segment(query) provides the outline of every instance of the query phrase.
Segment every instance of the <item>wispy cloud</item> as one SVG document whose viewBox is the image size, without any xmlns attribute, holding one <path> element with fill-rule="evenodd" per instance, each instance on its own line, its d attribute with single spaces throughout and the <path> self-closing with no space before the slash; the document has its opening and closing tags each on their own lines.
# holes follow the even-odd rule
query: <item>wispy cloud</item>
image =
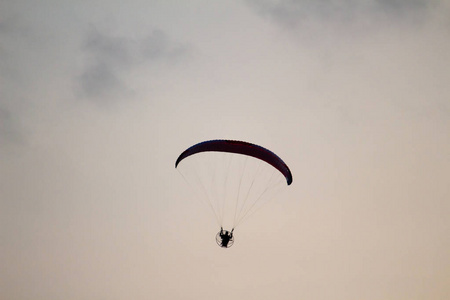
<svg viewBox="0 0 450 300">
<path fill-rule="evenodd" d="M 13 118 L 11 112 L 7 109 L 0 106 L 0 148 L 11 143 L 15 143 L 21 141 L 21 136 L 19 128 L 20 128 L 16 121 Z"/>
<path fill-rule="evenodd" d="M 277 23 L 287 28 L 293 29 L 300 28 L 311 30 L 323 29 L 324 27 L 330 30 L 336 30 L 340 28 L 375 28 L 382 22 L 419 22 L 426 14 L 429 7 L 433 5 L 433 2 L 421 0 L 373 0 L 365 1 L 345 0 L 341 1 L 325 0 L 313 1 L 315 0 L 292 0 L 264 1 L 248 0 L 247 2 L 260 14 L 273 20 Z"/>
<path fill-rule="evenodd" d="M 86 55 L 86 65 L 81 74 L 77 78 L 78 93 L 83 97 L 98 101 L 112 101 L 114 95 L 131 93 L 132 89 L 127 84 L 126 78 L 130 71 L 146 64 L 172 63 L 185 56 L 189 53 L 189 46 L 172 41 L 166 33 L 160 30 L 154 30 L 148 35 L 142 38 L 131 38 L 104 33 L 95 28 L 91 28 L 87 33 L 83 46 L 83 49 Z M 100 96 L 113 96 L 111 97 L 102 97 Z"/>
<path fill-rule="evenodd" d="M 14 48 L 13 46 L 17 44 L 16 41 L 21 38 L 23 33 L 18 27 L 13 18 L 4 18 L 0 20 L 0 150 L 6 146 L 22 141 L 21 127 L 18 122 L 19 117 L 15 115 L 15 107 L 19 104 L 21 97 L 19 92 L 17 92 L 17 86 L 24 81 L 17 66 L 18 62 L 17 57 L 14 56 Z"/>
</svg>

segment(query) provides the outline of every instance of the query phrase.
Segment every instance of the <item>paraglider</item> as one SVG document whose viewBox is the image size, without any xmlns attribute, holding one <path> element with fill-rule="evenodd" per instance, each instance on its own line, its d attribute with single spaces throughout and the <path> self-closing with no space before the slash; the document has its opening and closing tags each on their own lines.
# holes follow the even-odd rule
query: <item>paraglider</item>
<svg viewBox="0 0 450 300">
<path fill-rule="evenodd" d="M 234 242 L 234 229 L 263 205 L 277 194 L 283 188 L 290 185 L 293 181 L 291 171 L 281 158 L 271 151 L 258 145 L 242 141 L 228 140 L 210 140 L 193 145 L 180 154 L 175 163 L 175 167 L 198 194 L 198 198 L 203 200 L 212 210 L 221 229 L 216 236 L 216 241 L 219 246 L 225 248 L 231 247 Z M 231 230 L 224 230 L 228 226 Z"/>
</svg>

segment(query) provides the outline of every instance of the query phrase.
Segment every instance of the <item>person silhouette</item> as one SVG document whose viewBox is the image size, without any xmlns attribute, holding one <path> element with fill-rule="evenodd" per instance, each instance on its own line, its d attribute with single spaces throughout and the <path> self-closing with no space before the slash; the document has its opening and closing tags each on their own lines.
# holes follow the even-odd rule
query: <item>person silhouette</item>
<svg viewBox="0 0 450 300">
<path fill-rule="evenodd" d="M 234 227 L 230 232 L 226 230 L 223 230 L 222 226 L 221 229 L 219 236 L 220 234 L 221 241 L 221 245 L 219 246 L 226 248 L 228 247 L 228 244 L 233 237 L 233 235 Z"/>
</svg>

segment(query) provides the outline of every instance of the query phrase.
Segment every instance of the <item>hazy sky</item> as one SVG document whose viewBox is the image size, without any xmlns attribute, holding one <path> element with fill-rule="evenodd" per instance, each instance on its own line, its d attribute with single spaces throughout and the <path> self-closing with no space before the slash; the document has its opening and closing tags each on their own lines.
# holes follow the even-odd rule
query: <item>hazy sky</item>
<svg viewBox="0 0 450 300">
<path fill-rule="evenodd" d="M 450 299 L 450 5 L 445 1 L 405 0 L 356 0 L 141 1 L 50 1 L 1 0 L 0 4 L 0 298 L 12 300 L 105 299 Z M 195 199 L 174 165 L 177 156 L 193 143 L 216 138 L 242 139 L 268 147 L 284 159 L 293 173 L 294 183 L 240 226 L 235 233 L 235 244 L 229 249 L 220 249 L 213 238 L 219 229 L 210 210 Z"/>
</svg>

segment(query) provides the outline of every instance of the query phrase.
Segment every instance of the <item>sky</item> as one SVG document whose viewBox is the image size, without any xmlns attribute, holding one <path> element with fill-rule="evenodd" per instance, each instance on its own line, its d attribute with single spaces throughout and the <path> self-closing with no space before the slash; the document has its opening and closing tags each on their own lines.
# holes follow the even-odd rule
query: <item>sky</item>
<svg viewBox="0 0 450 300">
<path fill-rule="evenodd" d="M 40 299 L 353 299 L 450 299 L 450 63 L 450 6 L 447 1 L 401 0 L 332 0 L 130 1 L 50 1 L 2 0 L 0 10 L 0 298 L 13 300 Z M 270 148 L 290 166 L 294 182 L 237 228 L 233 247 L 222 250 L 213 240 L 219 229 L 210 210 L 196 198 L 174 165 L 179 154 L 194 143 L 217 138 L 243 140 Z"/>
</svg>

